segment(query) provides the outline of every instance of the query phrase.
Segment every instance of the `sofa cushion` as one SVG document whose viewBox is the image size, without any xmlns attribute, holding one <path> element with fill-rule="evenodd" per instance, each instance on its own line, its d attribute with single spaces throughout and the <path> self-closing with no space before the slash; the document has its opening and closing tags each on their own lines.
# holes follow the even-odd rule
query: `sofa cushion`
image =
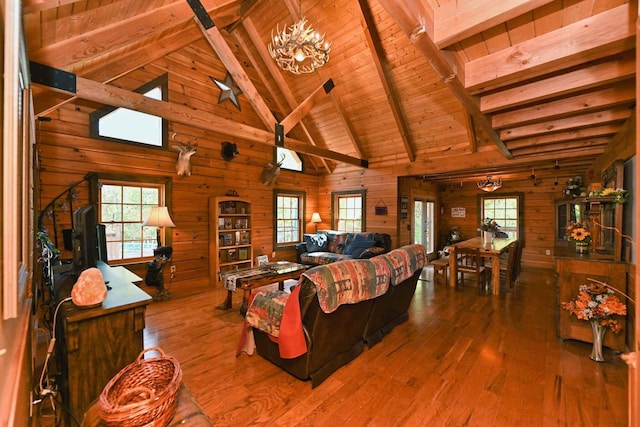
<svg viewBox="0 0 640 427">
<path fill-rule="evenodd" d="M 328 239 L 326 234 L 316 233 L 318 234 L 305 234 L 304 237 L 307 252 L 322 252 L 327 251 L 328 247 Z"/>
<path fill-rule="evenodd" d="M 389 265 L 391 273 L 390 282 L 392 286 L 399 284 L 413 275 L 415 271 L 423 268 L 426 264 L 426 251 L 423 245 L 418 244 L 414 244 L 395 249 L 388 253 L 375 257 L 385 260 Z"/>
<path fill-rule="evenodd" d="M 257 291 L 254 296 L 245 317 L 245 321 L 251 326 L 261 330 L 275 337 L 279 336 L 283 311 L 290 294 L 284 291 Z"/>
<path fill-rule="evenodd" d="M 366 250 L 374 246 L 376 242 L 372 239 L 368 239 L 362 235 L 358 234 L 354 238 L 351 242 L 346 248 L 344 252 L 345 254 L 357 259 L 361 257 L 362 253 Z"/>
<path fill-rule="evenodd" d="M 358 302 L 374 298 L 385 293 L 388 288 L 390 271 L 387 263 L 382 261 L 362 260 L 349 260 L 315 267 L 303 273 L 303 277 L 312 282 L 315 286 L 320 306 L 323 312 L 330 313 L 334 311 L 342 304 L 354 304 Z"/>
<path fill-rule="evenodd" d="M 308 264 L 323 265 L 332 263 L 337 261 L 348 260 L 352 259 L 352 257 L 347 255 L 338 254 L 330 252 L 312 252 L 310 253 L 306 253 L 300 254 L 300 261 L 303 263 Z"/>
</svg>

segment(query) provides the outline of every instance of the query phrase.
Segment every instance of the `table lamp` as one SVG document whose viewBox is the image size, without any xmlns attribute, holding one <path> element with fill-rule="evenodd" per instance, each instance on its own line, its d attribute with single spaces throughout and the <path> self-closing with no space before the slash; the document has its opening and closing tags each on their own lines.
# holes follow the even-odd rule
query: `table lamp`
<svg viewBox="0 0 640 427">
<path fill-rule="evenodd" d="M 162 244 L 161 237 L 161 228 L 168 227 L 176 227 L 169 214 L 168 210 L 166 206 L 154 206 L 146 220 L 141 224 L 144 226 L 153 226 L 157 227 L 157 243 L 159 248 Z"/>
<path fill-rule="evenodd" d="M 315 224 L 316 232 L 318 231 L 318 224 L 322 222 L 322 220 L 318 212 L 314 212 L 312 215 L 311 220 L 311 222 Z"/>
</svg>

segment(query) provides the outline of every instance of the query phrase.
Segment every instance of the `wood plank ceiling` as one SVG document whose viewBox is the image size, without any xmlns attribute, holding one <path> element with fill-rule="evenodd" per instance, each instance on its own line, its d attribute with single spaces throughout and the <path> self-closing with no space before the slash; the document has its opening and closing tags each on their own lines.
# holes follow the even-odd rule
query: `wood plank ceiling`
<svg viewBox="0 0 640 427">
<path fill-rule="evenodd" d="M 441 183 L 480 179 L 487 175 L 522 178 L 535 174 L 552 176 L 559 165 L 567 175 L 581 175 L 631 119 L 635 100 L 635 25 L 638 3 L 619 0 L 302 0 L 200 0 L 216 25 L 213 29 L 201 28 L 186 0 L 22 0 L 28 53 L 31 60 L 78 74 L 90 89 L 77 95 L 98 103 L 128 95 L 122 92 L 97 99 L 91 94 L 134 70 L 167 57 L 182 59 L 187 67 L 211 74 L 212 69 L 227 68 L 238 82 L 262 126 L 237 125 L 235 136 L 273 145 L 273 125 L 280 121 L 287 124 L 288 146 L 308 155 L 317 173 L 331 173 L 337 162 L 359 164 L 359 159 L 366 159 L 370 168 L 405 165 L 408 172 Z M 299 11 L 333 43 L 330 62 L 311 75 L 294 75 L 280 71 L 266 52 L 272 29 L 298 19 Z M 45 115 L 74 98 L 39 86 L 34 92 L 36 115 Z M 491 153 L 496 160 L 483 169 L 455 160 L 480 153 Z M 229 125 L 222 117 L 200 126 L 207 130 L 220 131 Z M 329 78 L 336 86 L 328 95 L 318 91 Z M 414 166 L 426 158 L 439 166 L 427 170 Z"/>
</svg>

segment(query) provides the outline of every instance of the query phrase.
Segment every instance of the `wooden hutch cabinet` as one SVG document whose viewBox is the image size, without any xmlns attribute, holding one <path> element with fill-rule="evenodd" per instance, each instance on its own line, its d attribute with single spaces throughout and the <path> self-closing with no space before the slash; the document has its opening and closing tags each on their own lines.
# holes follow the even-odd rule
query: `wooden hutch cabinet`
<svg viewBox="0 0 640 427">
<path fill-rule="evenodd" d="M 252 222 L 252 207 L 249 199 L 230 196 L 210 198 L 210 234 L 209 238 L 210 278 L 212 284 L 217 285 L 221 284 L 220 273 L 237 269 L 253 267 Z"/>
<path fill-rule="evenodd" d="M 556 323 L 558 336 L 563 339 L 575 339 L 587 342 L 594 341 L 589 321 L 579 320 L 559 305 L 574 298 L 578 293 L 579 286 L 588 283 L 588 277 L 605 283 L 627 295 L 627 264 L 622 259 L 622 245 L 623 205 L 615 202 L 614 197 L 585 197 L 556 202 L 556 211 L 554 260 L 557 280 Z M 565 239 L 564 228 L 572 222 L 587 222 L 592 238 L 590 250 L 588 254 L 577 254 L 572 244 Z M 616 161 L 603 174 L 603 188 L 623 188 L 623 161 Z M 626 339 L 626 326 L 619 334 L 606 333 L 604 345 L 619 351 L 625 351 Z M 625 301 L 624 294 L 617 293 L 619 300 Z"/>
<path fill-rule="evenodd" d="M 60 375 L 62 399 L 76 421 L 81 422 L 86 411 L 94 400 L 98 398 L 105 386 L 122 368 L 135 361 L 143 348 L 143 335 L 146 307 L 153 299 L 132 282 L 143 280 L 123 267 L 111 267 L 99 260 L 98 267 L 111 288 L 102 304 L 93 308 L 78 308 L 70 301 L 62 303 L 58 315 L 56 330 L 56 361 Z M 57 296 L 60 301 L 69 296 L 76 277 L 70 270 L 71 265 L 66 264 L 60 267 L 56 273 Z M 75 425 L 70 416 L 66 414 L 66 425 Z"/>
</svg>

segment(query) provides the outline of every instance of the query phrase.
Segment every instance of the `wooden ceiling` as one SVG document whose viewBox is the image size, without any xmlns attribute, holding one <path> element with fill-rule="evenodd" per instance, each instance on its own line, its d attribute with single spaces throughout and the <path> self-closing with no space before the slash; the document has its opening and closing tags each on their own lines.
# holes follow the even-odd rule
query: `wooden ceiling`
<svg viewBox="0 0 640 427">
<path fill-rule="evenodd" d="M 359 164 L 366 158 L 369 168 L 392 166 L 439 183 L 481 179 L 487 175 L 505 178 L 554 175 L 560 167 L 565 175 L 584 174 L 593 161 L 631 121 L 635 99 L 635 25 L 638 3 L 618 0 L 303 0 L 200 0 L 216 27 L 203 28 L 186 0 L 23 0 L 23 14 L 28 53 L 30 60 L 77 74 L 79 81 L 77 96 L 95 102 L 134 107 L 216 132 L 230 132 L 250 141 L 273 144 L 274 123 L 283 122 L 289 148 L 308 154 L 317 173 L 332 173 L 337 163 Z M 255 120 L 243 116 L 213 117 L 205 104 L 197 111 L 172 98 L 172 106 L 151 105 L 109 84 L 148 64 L 191 75 L 196 69 L 209 87 L 208 74 L 222 77 L 227 69 L 241 88 Z M 333 43 L 330 62 L 313 74 L 295 75 L 280 71 L 266 51 L 272 30 L 298 19 L 299 11 Z M 42 86 L 33 90 L 36 115 L 46 115 L 74 98 Z M 483 155 L 492 159 L 485 168 L 466 160 Z M 330 78 L 336 86 L 328 95 L 320 88 Z"/>
</svg>

